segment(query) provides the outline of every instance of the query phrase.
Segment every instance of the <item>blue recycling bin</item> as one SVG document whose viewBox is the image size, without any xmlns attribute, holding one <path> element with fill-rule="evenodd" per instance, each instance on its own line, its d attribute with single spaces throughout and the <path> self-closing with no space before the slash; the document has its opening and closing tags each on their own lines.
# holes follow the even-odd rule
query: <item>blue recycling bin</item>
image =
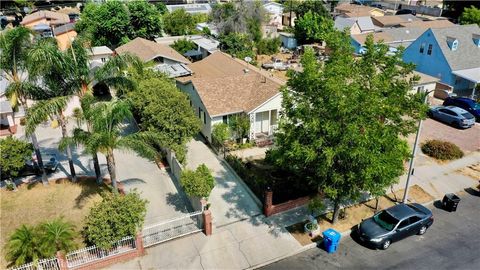
<svg viewBox="0 0 480 270">
<path fill-rule="evenodd" d="M 333 253 L 335 252 L 340 241 L 341 235 L 340 233 L 332 229 L 329 229 L 323 232 L 323 238 L 324 246 L 327 252 L 329 253 Z"/>
</svg>

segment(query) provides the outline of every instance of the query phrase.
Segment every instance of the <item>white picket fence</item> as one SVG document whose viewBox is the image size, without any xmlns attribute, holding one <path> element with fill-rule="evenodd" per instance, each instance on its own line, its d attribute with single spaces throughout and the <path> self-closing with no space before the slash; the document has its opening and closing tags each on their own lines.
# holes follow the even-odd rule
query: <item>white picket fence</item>
<svg viewBox="0 0 480 270">
<path fill-rule="evenodd" d="M 131 251 L 136 249 L 136 243 L 134 237 L 128 236 L 115 243 L 111 249 L 106 250 L 93 246 L 87 247 L 73 252 L 67 253 L 66 257 L 68 269 L 69 268 L 77 267 L 89 263 L 107 258 L 116 255 Z"/>
<path fill-rule="evenodd" d="M 152 246 L 169 240 L 187 235 L 193 233 L 198 232 L 203 230 L 203 212 L 199 211 L 181 217 L 175 218 L 170 220 L 146 227 L 143 229 L 142 234 L 144 247 Z"/>
<path fill-rule="evenodd" d="M 58 263 L 57 258 L 52 258 L 48 259 L 42 259 L 37 262 L 37 265 L 32 262 L 18 267 L 10 268 L 10 270 L 59 270 L 59 266 Z"/>
</svg>

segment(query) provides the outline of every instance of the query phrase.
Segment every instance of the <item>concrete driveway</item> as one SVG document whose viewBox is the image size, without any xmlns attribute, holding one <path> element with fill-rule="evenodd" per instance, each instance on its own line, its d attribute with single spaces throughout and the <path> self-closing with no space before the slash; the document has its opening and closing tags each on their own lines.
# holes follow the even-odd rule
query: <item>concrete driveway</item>
<svg viewBox="0 0 480 270">
<path fill-rule="evenodd" d="M 187 168 L 193 170 L 203 163 L 211 170 L 216 181 L 216 184 L 208 200 L 211 204 L 211 208 L 213 219 L 213 224 L 218 227 L 225 225 L 257 215 L 261 214 L 261 210 L 245 187 L 231 170 L 225 165 L 225 161 L 220 160 L 207 146 L 199 137 L 190 141 L 187 145 L 188 149 L 187 160 Z"/>
<path fill-rule="evenodd" d="M 130 151 L 122 151 L 114 150 L 117 170 L 117 177 L 119 181 L 124 184 L 127 192 L 132 190 L 137 189 L 143 198 L 148 200 L 147 211 L 145 222 L 146 225 L 160 222 L 183 214 L 191 211 L 191 207 L 182 190 L 175 185 L 170 175 L 166 172 L 159 169 L 155 163 L 139 156 Z M 55 153 L 61 165 L 55 173 L 48 176 L 51 179 L 69 176 L 70 174 L 67 156 L 64 152 L 58 151 L 58 144 L 61 138 L 61 130 L 58 128 L 54 129 L 47 125 L 42 125 L 37 128 L 36 133 L 42 153 Z M 82 147 L 72 148 L 74 164 L 77 175 L 95 175 L 93 163 L 91 156 L 84 153 Z M 105 156 L 98 154 L 102 175 L 109 178 Z M 20 127 L 16 136 L 25 140 L 23 127 Z M 125 133 L 135 131 L 135 128 L 130 125 L 125 127 Z M 68 130 L 72 130 L 74 127 L 73 123 L 68 124 Z M 18 181 L 27 181 L 35 177 L 27 177 Z"/>
</svg>

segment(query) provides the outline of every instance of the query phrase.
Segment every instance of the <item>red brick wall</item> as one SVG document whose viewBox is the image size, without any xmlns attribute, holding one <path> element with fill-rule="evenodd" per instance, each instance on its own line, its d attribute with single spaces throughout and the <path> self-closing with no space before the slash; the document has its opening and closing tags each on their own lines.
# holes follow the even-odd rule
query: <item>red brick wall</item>
<svg viewBox="0 0 480 270">
<path fill-rule="evenodd" d="M 268 217 L 269 216 L 289 210 L 298 207 L 305 205 L 309 202 L 310 198 L 309 196 L 302 197 L 297 199 L 288 201 L 280 204 L 274 205 L 272 204 L 273 192 L 269 190 L 265 192 L 264 211 L 264 215 Z"/>
</svg>

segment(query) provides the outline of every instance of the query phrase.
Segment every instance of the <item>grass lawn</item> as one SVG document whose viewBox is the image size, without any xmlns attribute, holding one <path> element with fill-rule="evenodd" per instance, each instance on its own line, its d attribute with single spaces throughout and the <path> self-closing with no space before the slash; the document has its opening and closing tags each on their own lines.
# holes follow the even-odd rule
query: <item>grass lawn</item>
<svg viewBox="0 0 480 270">
<path fill-rule="evenodd" d="M 318 223 L 320 226 L 320 233 L 330 228 L 332 228 L 340 232 L 346 231 L 359 224 L 364 219 L 371 217 L 375 212 L 375 200 L 371 200 L 364 203 L 351 206 L 346 209 L 346 217 L 340 220 L 334 225 L 330 222 L 332 217 L 332 212 L 328 213 L 317 218 Z M 308 234 L 304 232 L 304 226 L 305 222 L 301 222 L 293 225 L 286 228 L 300 244 L 305 245 L 322 240 L 321 235 L 312 239 Z M 417 185 L 412 185 L 409 190 L 409 202 L 416 202 L 422 204 L 432 201 L 434 198 Z M 401 200 L 403 197 L 403 189 L 395 192 L 395 194 L 388 194 L 379 198 L 379 210 L 393 206 L 397 200 Z"/>
<path fill-rule="evenodd" d="M 103 185 L 99 187 L 93 179 L 86 180 L 79 177 L 79 182 L 75 184 L 65 179 L 61 180 L 51 181 L 48 187 L 44 187 L 41 183 L 20 186 L 16 192 L 3 190 L 0 191 L 1 221 L 0 243 L 1 251 L 0 268 L 4 269 L 7 264 L 5 260 L 5 251 L 4 247 L 11 233 L 17 228 L 23 224 L 32 225 L 36 225 L 44 221 L 53 219 L 58 217 L 62 217 L 76 226 L 76 231 L 80 232 L 84 224 L 84 217 L 89 213 L 89 209 L 97 202 L 101 200 L 100 193 L 109 190 L 107 186 Z M 81 234 L 77 234 L 77 242 L 80 248 L 83 246 Z"/>
</svg>

